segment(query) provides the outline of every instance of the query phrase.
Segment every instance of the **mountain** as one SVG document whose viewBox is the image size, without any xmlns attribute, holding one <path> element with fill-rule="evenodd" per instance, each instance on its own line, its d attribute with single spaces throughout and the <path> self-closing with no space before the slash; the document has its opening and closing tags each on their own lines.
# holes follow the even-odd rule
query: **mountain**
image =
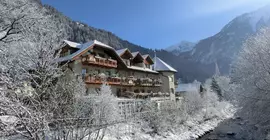
<svg viewBox="0 0 270 140">
<path fill-rule="evenodd" d="M 253 12 L 248 13 L 238 16 L 221 29 L 221 31 L 210 37 L 201 40 L 195 44 L 184 41 L 170 48 L 179 50 L 179 54 L 175 55 L 174 51 L 167 50 L 156 50 L 156 55 L 176 69 L 179 73 L 176 73 L 176 79 L 181 78 L 182 81 L 187 82 L 191 82 L 196 79 L 202 81 L 212 76 L 215 70 L 215 61 L 218 64 L 221 74 L 229 74 L 230 65 L 241 49 L 242 43 L 251 35 L 257 33 L 260 28 L 270 26 L 270 6 L 266 6 Z M 109 45 L 116 49 L 128 48 L 132 51 L 139 51 L 143 54 L 150 54 L 153 58 L 154 54 L 154 50 L 143 47 L 122 39 L 116 35 L 108 31 L 102 29 L 98 29 L 77 21 L 73 21 L 51 6 L 42 4 L 39 0 L 27 0 L 33 2 L 37 2 L 37 6 L 36 10 L 40 10 L 44 15 L 43 19 L 48 17 L 48 23 L 57 23 L 59 30 L 63 32 L 63 34 L 59 40 L 66 39 L 76 42 L 81 43 L 96 39 Z M 36 13 L 40 11 L 32 11 Z"/>
<path fill-rule="evenodd" d="M 270 27 L 270 4 L 257 10 L 253 12 L 247 13 L 239 16 L 234 19 L 222 28 L 220 32 L 219 32 L 213 36 L 207 38 L 200 41 L 194 46 L 193 50 L 189 52 L 189 56 L 190 55 L 194 61 L 203 63 L 204 64 L 211 64 L 217 62 L 221 71 L 224 75 L 229 73 L 230 65 L 231 63 L 237 55 L 240 50 L 243 43 L 249 36 L 253 35 L 258 32 L 258 30 L 264 27 Z M 185 54 L 179 54 L 182 55 L 187 55 Z"/>
<path fill-rule="evenodd" d="M 170 46 L 165 49 L 166 51 L 174 53 L 175 55 L 179 55 L 180 53 L 185 52 L 191 51 L 196 44 L 188 41 L 181 41 L 180 43 Z"/>
</svg>

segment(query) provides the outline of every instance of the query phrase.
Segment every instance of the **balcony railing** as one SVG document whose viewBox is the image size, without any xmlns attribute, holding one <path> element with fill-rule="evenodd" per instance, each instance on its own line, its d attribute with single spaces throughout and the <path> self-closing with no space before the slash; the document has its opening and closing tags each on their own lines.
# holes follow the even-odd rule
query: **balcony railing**
<svg viewBox="0 0 270 140">
<path fill-rule="evenodd" d="M 110 76 L 106 78 L 101 78 L 101 76 L 85 76 L 85 83 L 88 84 L 102 84 L 103 80 L 104 81 L 110 85 L 114 85 L 131 86 L 147 86 L 151 87 L 154 86 L 161 86 L 162 82 L 160 79 L 142 78 L 138 79 L 133 77 L 134 76 L 124 77 L 120 77 Z"/>
<path fill-rule="evenodd" d="M 138 93 L 130 91 L 124 91 L 126 92 L 122 92 L 117 94 L 119 96 L 117 97 L 132 98 L 141 98 L 156 97 L 170 97 L 170 94 L 168 93 L 162 93 L 158 92 L 160 93 L 156 93 L 150 92 L 152 93 L 140 92 Z"/>
<path fill-rule="evenodd" d="M 119 77 L 108 77 L 106 82 L 111 85 L 120 85 L 121 83 L 121 78 Z"/>
<path fill-rule="evenodd" d="M 136 85 L 139 86 L 161 86 L 162 82 L 160 79 L 156 79 L 146 78 L 139 78 L 141 79 L 137 79 L 135 82 Z"/>
<path fill-rule="evenodd" d="M 122 77 L 121 84 L 125 86 L 134 86 L 135 84 L 134 80 L 135 82 L 137 79 L 132 76 L 128 76 L 130 77 Z"/>
<path fill-rule="evenodd" d="M 88 84 L 102 84 L 103 80 L 104 81 L 109 84 L 112 85 L 120 85 L 121 83 L 121 78 L 117 77 L 109 77 L 105 79 L 104 79 L 99 76 L 86 76 L 85 79 L 85 83 Z"/>
<path fill-rule="evenodd" d="M 85 83 L 88 84 L 102 84 L 102 79 L 98 76 L 86 76 L 85 79 Z"/>
<path fill-rule="evenodd" d="M 88 55 L 82 58 L 82 63 L 88 65 L 97 65 L 101 66 L 108 67 L 116 68 L 117 66 L 117 61 L 112 59 L 103 58 L 98 56 L 90 55 Z"/>
</svg>

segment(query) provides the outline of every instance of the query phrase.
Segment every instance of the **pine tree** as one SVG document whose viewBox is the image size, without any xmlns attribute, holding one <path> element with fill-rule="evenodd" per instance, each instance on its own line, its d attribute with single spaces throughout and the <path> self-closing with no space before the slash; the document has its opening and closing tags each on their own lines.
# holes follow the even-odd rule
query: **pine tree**
<svg viewBox="0 0 270 140">
<path fill-rule="evenodd" d="M 221 100 L 223 96 L 222 95 L 222 91 L 215 78 L 216 77 L 212 77 L 211 89 L 215 92 L 216 92 L 219 98 L 219 100 Z"/>
</svg>

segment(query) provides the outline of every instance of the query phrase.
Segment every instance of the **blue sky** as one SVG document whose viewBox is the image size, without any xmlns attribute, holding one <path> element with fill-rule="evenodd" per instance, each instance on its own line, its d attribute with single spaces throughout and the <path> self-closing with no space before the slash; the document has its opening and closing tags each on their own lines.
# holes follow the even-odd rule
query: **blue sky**
<svg viewBox="0 0 270 140">
<path fill-rule="evenodd" d="M 74 20 L 83 22 L 91 26 L 107 30 L 112 32 L 121 38 L 144 47 L 151 48 L 161 49 L 180 42 L 180 41 L 185 40 L 194 42 L 205 38 L 211 36 L 220 31 L 220 29 L 235 17 L 244 13 L 252 11 L 270 3 L 270 0 L 42 0 L 43 4 L 48 4 L 54 7 L 67 16 Z"/>
</svg>

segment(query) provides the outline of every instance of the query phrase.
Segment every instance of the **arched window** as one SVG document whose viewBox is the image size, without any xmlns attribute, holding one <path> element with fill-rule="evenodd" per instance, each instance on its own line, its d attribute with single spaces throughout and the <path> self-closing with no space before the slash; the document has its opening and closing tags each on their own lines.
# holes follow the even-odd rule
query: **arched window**
<svg viewBox="0 0 270 140">
<path fill-rule="evenodd" d="M 174 93 L 174 89 L 172 88 L 171 88 L 171 93 L 175 94 Z"/>
</svg>

